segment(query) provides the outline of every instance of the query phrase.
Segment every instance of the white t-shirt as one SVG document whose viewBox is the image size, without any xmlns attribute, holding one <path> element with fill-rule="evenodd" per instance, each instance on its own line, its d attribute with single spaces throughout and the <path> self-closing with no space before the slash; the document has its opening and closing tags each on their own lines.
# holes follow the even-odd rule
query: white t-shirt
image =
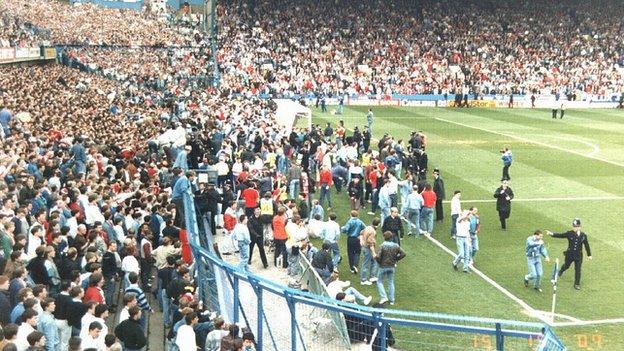
<svg viewBox="0 0 624 351">
<path fill-rule="evenodd" d="M 123 258 L 121 266 L 122 271 L 127 272 L 125 273 L 134 272 L 138 274 L 140 272 L 140 268 L 138 260 L 132 255 L 128 255 Z"/>
<path fill-rule="evenodd" d="M 129 314 L 128 309 L 129 308 L 125 307 L 120 311 L 119 318 L 119 323 L 120 323 L 128 319 L 129 319 Z"/>
<path fill-rule="evenodd" d="M 191 326 L 184 324 L 178 329 L 175 343 L 179 348 L 180 351 L 196 351 L 197 349 L 195 334 L 194 330 Z"/>
<path fill-rule="evenodd" d="M 462 213 L 460 199 L 457 197 L 453 197 L 451 200 L 451 215 L 458 215 Z"/>
<path fill-rule="evenodd" d="M 15 345 L 16 345 L 18 351 L 25 351 L 29 346 L 29 342 L 28 344 L 27 338 L 29 334 L 35 331 L 35 329 L 29 324 L 25 322 L 21 322 L 23 323 L 18 327 L 18 331 L 16 337 Z"/>
</svg>

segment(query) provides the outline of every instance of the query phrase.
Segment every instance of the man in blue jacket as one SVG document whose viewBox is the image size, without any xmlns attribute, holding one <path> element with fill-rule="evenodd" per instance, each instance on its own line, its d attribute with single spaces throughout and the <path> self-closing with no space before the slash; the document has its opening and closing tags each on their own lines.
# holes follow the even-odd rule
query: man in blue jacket
<svg viewBox="0 0 624 351">
<path fill-rule="evenodd" d="M 541 279 L 543 275 L 543 269 L 541 259 L 543 256 L 547 263 L 550 261 L 548 254 L 543 241 L 543 234 L 540 230 L 536 230 L 533 235 L 529 236 L 526 240 L 525 253 L 527 258 L 527 262 L 529 273 L 524 276 L 524 284 L 527 288 L 530 280 L 534 280 L 534 289 L 539 292 L 542 292 L 541 285 Z"/>
<path fill-rule="evenodd" d="M 502 154 L 501 159 L 503 163 L 502 179 L 505 180 L 510 180 L 509 171 L 510 166 L 512 165 L 513 159 L 512 153 L 510 149 L 506 147 L 500 150 L 501 154 Z"/>
<path fill-rule="evenodd" d="M 341 229 L 343 233 L 347 234 L 347 242 L 348 260 L 351 273 L 354 274 L 358 272 L 359 260 L 361 251 L 361 247 L 359 237 L 361 231 L 365 228 L 365 224 L 359 218 L 359 213 L 355 210 L 351 210 L 351 218 L 347 222 Z"/>
</svg>

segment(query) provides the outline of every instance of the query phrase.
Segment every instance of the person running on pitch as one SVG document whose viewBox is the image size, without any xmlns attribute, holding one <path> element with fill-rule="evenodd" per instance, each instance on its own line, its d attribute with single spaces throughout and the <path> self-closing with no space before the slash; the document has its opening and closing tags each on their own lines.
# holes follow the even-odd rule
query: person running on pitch
<svg viewBox="0 0 624 351">
<path fill-rule="evenodd" d="M 534 289 L 539 292 L 542 292 L 541 285 L 541 279 L 543 275 L 543 270 L 541 258 L 544 257 L 545 261 L 549 263 L 550 259 L 548 253 L 544 245 L 543 238 L 543 234 L 540 230 L 536 230 L 533 234 L 526 239 L 525 254 L 526 254 L 528 269 L 528 274 L 524 276 L 524 286 L 528 288 L 530 280 L 534 280 Z"/>
</svg>

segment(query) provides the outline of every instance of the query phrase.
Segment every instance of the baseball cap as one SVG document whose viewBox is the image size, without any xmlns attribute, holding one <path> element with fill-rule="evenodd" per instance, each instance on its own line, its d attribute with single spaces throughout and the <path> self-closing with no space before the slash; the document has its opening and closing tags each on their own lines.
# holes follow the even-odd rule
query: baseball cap
<svg viewBox="0 0 624 351">
<path fill-rule="evenodd" d="M 572 226 L 574 227 L 578 227 L 581 226 L 581 220 L 579 218 L 575 218 L 572 222 Z"/>
</svg>

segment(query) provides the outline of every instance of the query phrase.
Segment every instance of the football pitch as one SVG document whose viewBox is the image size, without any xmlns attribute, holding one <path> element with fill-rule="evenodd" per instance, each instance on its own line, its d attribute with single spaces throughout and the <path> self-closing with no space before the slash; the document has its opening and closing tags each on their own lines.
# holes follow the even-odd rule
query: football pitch
<svg viewBox="0 0 624 351">
<path fill-rule="evenodd" d="M 396 309 L 530 321 L 540 321 L 531 315 L 536 311 L 550 311 L 553 287 L 549 282 L 555 259 L 559 258 L 562 264 L 567 241 L 548 237 L 544 239 L 552 261 L 544 264 L 543 293 L 524 287 L 523 278 L 527 271 L 524 247 L 526 238 L 537 229 L 563 232 L 571 228 L 572 218 L 579 217 L 588 236 L 594 260 L 584 259 L 580 292 L 573 288 L 574 271 L 572 266 L 560 279 L 558 286 L 555 331 L 570 350 L 624 350 L 624 324 L 605 321 L 624 317 L 624 110 L 567 110 L 564 119 L 551 119 L 550 109 L 470 109 L 391 107 L 374 107 L 373 139 L 387 133 L 406 142 L 412 131 L 422 131 L 428 136 L 429 178 L 432 168 L 439 168 L 444 182 L 448 201 L 455 190 L 462 190 L 462 208 L 478 207 L 481 220 L 480 249 L 475 258 L 476 268 L 492 280 L 475 273 L 469 274 L 454 271 L 451 266 L 452 256 L 441 245 L 455 252 L 455 243 L 450 237 L 450 203 L 445 203 L 445 216 L 443 222 L 435 222 L 433 237 L 441 246 L 424 237 L 405 237 L 401 243 L 408 256 L 399 262 L 396 275 Z M 499 149 L 509 146 L 514 155 L 510 186 L 515 194 L 507 231 L 501 231 L 492 193 L 500 184 L 502 166 Z M 347 129 L 366 125 L 367 107 L 345 107 L 343 115 L 332 115 L 313 108 L 313 123 L 332 122 L 334 128 L 339 120 L 344 120 Z M 361 286 L 358 277 L 349 272 L 346 256 L 346 240 L 342 237 L 341 279 L 348 280 L 362 292 L 378 301 L 379 297 L 375 286 Z M 333 193 L 334 209 L 341 225 L 348 219 L 347 195 Z M 369 206 L 361 212 L 361 218 L 370 225 Z M 475 339 L 466 345 L 488 347 Z M 376 149 L 377 143 L 374 139 L 370 145 Z"/>
</svg>

